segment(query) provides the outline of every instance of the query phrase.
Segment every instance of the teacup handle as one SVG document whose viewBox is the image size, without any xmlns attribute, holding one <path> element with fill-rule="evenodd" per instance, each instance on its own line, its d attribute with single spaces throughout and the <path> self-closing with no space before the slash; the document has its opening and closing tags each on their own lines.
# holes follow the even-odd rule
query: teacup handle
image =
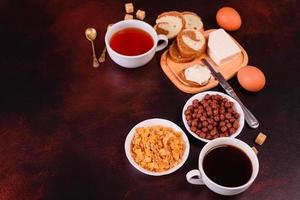
<svg viewBox="0 0 300 200">
<path fill-rule="evenodd" d="M 186 174 L 186 178 L 189 183 L 197 185 L 204 185 L 200 171 L 196 169 L 190 171 Z"/>
<path fill-rule="evenodd" d="M 159 34 L 158 37 L 158 41 L 156 42 L 163 41 L 160 45 L 157 45 L 156 50 L 156 52 L 163 50 L 168 44 L 168 39 L 165 35 Z"/>
</svg>

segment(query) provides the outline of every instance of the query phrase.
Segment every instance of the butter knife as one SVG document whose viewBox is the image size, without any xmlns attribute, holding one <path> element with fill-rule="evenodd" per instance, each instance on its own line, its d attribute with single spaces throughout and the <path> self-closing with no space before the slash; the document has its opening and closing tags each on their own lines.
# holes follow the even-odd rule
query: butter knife
<svg viewBox="0 0 300 200">
<path fill-rule="evenodd" d="M 233 89 L 225 79 L 221 73 L 216 71 L 210 64 L 206 59 L 202 59 L 202 61 L 210 70 L 213 76 L 217 79 L 219 83 L 226 92 L 227 93 L 239 103 L 241 107 L 244 112 L 245 118 L 245 120 L 250 127 L 252 128 L 256 128 L 259 126 L 259 122 L 258 121 L 255 117 L 246 107 L 241 101 L 236 94 Z"/>
</svg>

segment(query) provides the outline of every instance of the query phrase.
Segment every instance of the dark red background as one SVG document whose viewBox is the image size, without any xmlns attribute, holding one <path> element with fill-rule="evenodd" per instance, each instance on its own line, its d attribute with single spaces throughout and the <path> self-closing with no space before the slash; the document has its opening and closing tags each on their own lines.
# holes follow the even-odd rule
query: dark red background
<svg viewBox="0 0 300 200">
<path fill-rule="evenodd" d="M 188 135 L 191 143 L 191 150 L 188 160 L 181 169 L 170 175 L 162 177 L 152 177 L 141 174 L 130 165 L 125 156 L 123 145 L 126 135 L 135 124 L 145 119 L 156 117 L 169 119 L 184 128 L 180 115 L 185 102 L 191 95 L 180 92 L 167 78 L 162 71 L 159 64 L 161 52 L 147 65 L 141 68 L 130 70 L 119 67 L 109 59 L 98 69 L 92 68 L 91 48 L 84 36 L 85 28 L 91 26 L 97 28 L 96 50 L 99 55 L 104 46 L 104 36 L 107 24 L 123 19 L 125 1 L 111 1 L 107 0 L 87 1 L 78 0 L 68 1 L 53 0 L 49 1 L 30 0 L 26 1 L 18 1 L 1 0 L 0 5 L 0 31 L 1 35 L 0 78 L 0 200 L 71 199 L 224 199 L 202 186 L 191 185 L 186 182 L 185 175 L 189 170 L 196 168 L 198 155 L 204 144 Z M 300 199 L 300 150 L 300 136 L 299 75 L 300 15 L 299 2 L 295 0 L 277 1 L 199 1 L 145 1 L 134 1 L 135 7 L 146 10 L 146 21 L 153 24 L 157 15 L 164 11 L 175 10 L 181 11 L 188 10 L 197 12 L 202 17 L 206 29 L 218 27 L 215 21 L 215 15 L 218 8 L 227 5 L 232 6 L 240 12 L 243 22 L 241 29 L 231 34 L 247 50 L 249 57 L 249 64 L 260 67 L 267 77 L 266 87 L 261 92 L 253 94 L 245 92 L 238 84 L 236 78 L 229 81 L 242 100 L 262 123 L 256 131 L 245 126 L 239 138 L 251 145 L 258 132 L 263 130 L 268 136 L 266 143 L 259 149 L 260 171 L 257 179 L 250 189 L 231 199 Z M 219 86 L 213 90 L 223 91 Z"/>
</svg>

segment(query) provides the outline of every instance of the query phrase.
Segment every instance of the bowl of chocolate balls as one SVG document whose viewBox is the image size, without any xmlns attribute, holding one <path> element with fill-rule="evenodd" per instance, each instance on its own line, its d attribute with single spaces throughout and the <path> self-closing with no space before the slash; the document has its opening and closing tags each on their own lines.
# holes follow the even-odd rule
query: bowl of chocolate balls
<svg viewBox="0 0 300 200">
<path fill-rule="evenodd" d="M 199 93 L 191 97 L 186 103 L 183 108 L 182 117 L 185 127 L 191 135 L 200 140 L 204 142 L 208 142 L 214 139 L 221 137 L 237 137 L 240 133 L 244 126 L 244 113 L 241 107 L 237 101 L 231 97 L 223 93 L 219 92 L 211 91 Z"/>
</svg>

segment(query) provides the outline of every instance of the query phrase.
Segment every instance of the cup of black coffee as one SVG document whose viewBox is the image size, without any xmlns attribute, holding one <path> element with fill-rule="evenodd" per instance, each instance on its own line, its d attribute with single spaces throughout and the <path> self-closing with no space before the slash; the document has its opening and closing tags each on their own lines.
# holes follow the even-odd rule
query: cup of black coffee
<svg viewBox="0 0 300 200">
<path fill-rule="evenodd" d="M 243 192 L 250 187 L 253 182 L 257 176 L 259 169 L 259 163 L 256 155 L 249 145 L 240 140 L 233 138 L 227 138 L 223 137 L 223 138 L 214 139 L 206 144 L 201 151 L 199 157 L 199 169 L 192 170 L 186 174 L 186 178 L 189 183 L 193 184 L 202 185 L 206 185 L 210 189 L 215 192 L 222 195 L 235 195 Z"/>
</svg>

